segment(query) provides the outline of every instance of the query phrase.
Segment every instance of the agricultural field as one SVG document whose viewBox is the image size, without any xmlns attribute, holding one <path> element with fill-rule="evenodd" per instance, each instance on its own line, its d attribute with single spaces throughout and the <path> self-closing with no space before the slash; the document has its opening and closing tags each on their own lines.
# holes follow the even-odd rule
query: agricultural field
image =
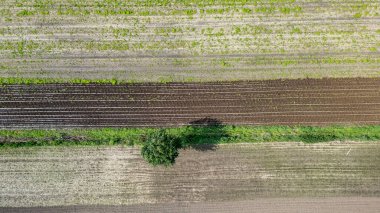
<svg viewBox="0 0 380 213">
<path fill-rule="evenodd" d="M 0 212 L 250 212 L 254 209 L 264 212 L 376 212 L 380 206 L 380 1 L 376 0 L 83 0 L 0 0 Z"/>
<path fill-rule="evenodd" d="M 7 207 L 77 206 L 112 205 L 137 205 L 143 209 L 145 204 L 158 204 L 173 203 L 179 205 L 184 205 L 193 203 L 234 202 L 265 199 L 274 201 L 278 198 L 297 199 L 304 198 L 316 202 L 322 198 L 331 198 L 330 203 L 346 197 L 350 200 L 361 197 L 374 207 L 379 207 L 380 183 L 380 145 L 376 142 L 351 142 L 350 141 L 312 144 L 281 142 L 250 144 L 231 144 L 219 145 L 215 150 L 187 149 L 181 151 L 176 164 L 169 168 L 148 166 L 141 157 L 139 149 L 119 146 L 81 147 L 26 147 L 15 149 L 0 149 L 0 160 L 0 206 Z"/>
<path fill-rule="evenodd" d="M 125 1 L 93 0 L 0 0 L 0 78 L 37 78 L 60 79 L 66 81 L 73 79 L 115 79 L 133 82 L 140 82 L 256 80 L 287 78 L 356 77 L 379 77 L 380 3 L 375 0 L 332 0 L 328 1 L 312 0 L 239 0 L 235 1 L 219 0 L 195 0 L 183 1 L 151 0 L 147 1 L 135 0 Z"/>
<path fill-rule="evenodd" d="M 83 85 L 57 84 L 27 85 L 5 85 L 0 88 L 1 95 L 0 102 L 0 127 L 6 129 L 39 128 L 107 127 L 163 127 L 188 125 L 204 118 L 214 119 L 223 124 L 246 125 L 314 125 L 349 124 L 380 124 L 380 78 L 371 79 L 320 79 L 257 81 L 253 82 L 199 83 L 142 84 L 122 85 L 99 85 L 95 84 Z"/>
<path fill-rule="evenodd" d="M 213 202 L 205 203 L 201 202 L 193 203 L 150 204 L 140 205 L 118 206 L 101 205 L 97 206 L 71 206 L 49 207 L 39 207 L 3 208 L 3 210 L 18 213 L 28 212 L 31 213 L 49 213 L 53 211 L 56 212 L 89 212 L 93 213 L 114 212 L 147 212 L 151 213 L 158 212 L 168 212 L 172 213 L 181 212 L 218 212 L 227 213 L 236 211 L 237 209 L 242 213 L 251 213 L 253 209 L 260 212 L 293 212 L 302 209 L 302 212 L 308 213 L 312 213 L 316 211 L 323 213 L 338 212 L 336 213 L 357 212 L 363 212 L 363 208 L 364 206 L 367 212 L 375 212 L 379 207 L 379 199 L 377 198 L 360 197 L 350 198 L 299 198 L 277 199 L 273 198 L 267 199 L 257 199 L 253 201 L 237 201 Z"/>
</svg>

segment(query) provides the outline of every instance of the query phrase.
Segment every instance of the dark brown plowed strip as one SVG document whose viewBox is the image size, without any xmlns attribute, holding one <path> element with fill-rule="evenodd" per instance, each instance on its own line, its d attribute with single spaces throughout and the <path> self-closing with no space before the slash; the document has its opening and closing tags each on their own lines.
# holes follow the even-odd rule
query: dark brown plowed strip
<svg viewBox="0 0 380 213">
<path fill-rule="evenodd" d="M 271 125 L 279 124 L 284 125 L 370 124 L 380 124 L 380 78 L 369 79 L 358 78 L 356 79 L 316 79 L 257 81 L 210 83 L 131 84 L 127 85 L 81 85 L 59 84 L 33 85 L 8 85 L 0 88 L 0 128 L 51 128 L 124 126 L 128 127 L 153 126 L 173 126 L 186 125 L 193 121 L 208 117 L 216 119 L 228 124 Z"/>
</svg>

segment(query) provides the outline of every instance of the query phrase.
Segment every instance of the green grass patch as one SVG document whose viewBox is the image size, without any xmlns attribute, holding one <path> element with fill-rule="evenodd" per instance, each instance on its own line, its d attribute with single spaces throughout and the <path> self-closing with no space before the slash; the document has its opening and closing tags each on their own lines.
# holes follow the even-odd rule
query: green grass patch
<svg viewBox="0 0 380 213">
<path fill-rule="evenodd" d="M 0 130 L 0 148 L 5 148 L 35 146 L 76 146 L 122 145 L 131 146 L 137 145 L 142 146 L 141 151 L 142 157 L 150 164 L 154 166 L 162 165 L 167 166 L 173 165 L 179 153 L 178 149 L 185 149 L 190 147 L 202 151 L 214 150 L 217 144 L 246 142 L 251 143 L 285 141 L 298 141 L 308 143 L 351 140 L 356 141 L 373 141 L 380 140 L 380 126 L 336 126 L 322 127 L 300 126 L 295 127 L 285 126 L 224 126 L 219 123 L 211 124 L 206 122 L 206 126 L 190 126 L 174 128 L 119 128 L 85 129 L 47 130 Z"/>
<path fill-rule="evenodd" d="M 252 12 L 252 10 L 248 8 L 243 8 L 242 11 L 244 13 L 251 14 Z"/>
<path fill-rule="evenodd" d="M 357 19 L 358 19 L 362 17 L 362 14 L 360 13 L 356 13 L 352 16 Z"/>
<path fill-rule="evenodd" d="M 17 13 L 17 16 L 31 16 L 36 14 L 36 12 L 34 11 L 32 11 L 24 9 Z"/>
<path fill-rule="evenodd" d="M 183 147 L 211 144 L 248 142 L 249 143 L 265 142 L 288 141 L 296 141 L 308 143 L 323 142 L 339 140 L 340 141 L 350 140 L 355 141 L 373 141 L 380 140 L 380 126 L 328 126 L 324 127 L 304 126 L 241 126 L 220 125 L 216 126 L 208 126 L 204 127 L 190 126 L 164 129 L 171 137 L 176 137 L 182 148 Z M 0 130 L 0 147 L 7 147 L 32 146 L 57 146 L 62 145 L 66 146 L 75 145 L 126 145 L 130 146 L 137 145 L 143 145 L 149 135 L 162 131 L 162 128 L 104 128 L 100 129 L 73 129 L 51 130 Z"/>
<path fill-rule="evenodd" d="M 53 84 L 53 83 L 57 84 L 61 83 L 76 84 L 84 84 L 82 85 L 91 84 L 108 84 L 115 85 L 123 83 L 131 83 L 127 81 L 121 81 L 114 79 L 63 79 L 43 78 L 28 78 L 10 77 L 4 78 L 0 77 L 0 85 L 6 85 L 23 84 L 27 85 L 36 84 Z"/>
</svg>

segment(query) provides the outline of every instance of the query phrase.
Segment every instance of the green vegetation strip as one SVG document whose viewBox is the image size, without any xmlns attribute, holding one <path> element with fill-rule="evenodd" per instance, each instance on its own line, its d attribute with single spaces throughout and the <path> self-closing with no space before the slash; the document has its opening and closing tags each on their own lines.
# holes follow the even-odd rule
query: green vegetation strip
<svg viewBox="0 0 380 213">
<path fill-rule="evenodd" d="M 196 82 L 200 83 L 213 82 L 227 82 L 222 80 L 208 80 L 204 81 L 200 79 L 188 78 L 184 78 L 180 80 L 176 79 L 172 77 L 163 77 L 155 81 L 149 81 L 149 82 L 141 80 L 135 79 L 128 80 L 106 79 L 70 79 L 48 78 L 28 78 L 8 77 L 4 78 L 0 77 L 0 86 L 11 85 L 27 85 L 50 84 L 72 84 L 83 85 L 96 84 L 103 85 L 101 84 L 108 85 L 121 85 L 126 84 L 149 83 L 159 83 L 163 84 L 172 83 L 192 83 Z M 313 79 L 332 79 L 336 77 L 327 77 L 329 78 L 321 77 L 313 77 Z M 243 81 L 240 79 L 232 80 L 228 80 L 228 82 L 236 82 Z M 271 80 L 277 80 L 279 79 L 271 78 Z M 303 80 L 300 77 L 299 80 Z M 265 80 L 270 80 L 269 78 Z M 293 78 L 289 80 L 294 80 Z"/>
<path fill-rule="evenodd" d="M 114 85 L 124 83 L 133 83 L 135 82 L 124 81 L 122 82 L 115 79 L 92 79 L 94 80 L 86 79 L 62 79 L 42 78 L 20 78 L 16 77 L 2 78 L 0 76 L 0 85 L 5 85 L 24 84 L 28 85 L 35 84 L 58 84 L 62 83 L 77 84 L 110 84 Z"/>
<path fill-rule="evenodd" d="M 162 77 L 155 81 L 149 82 L 142 80 L 134 79 L 128 80 L 106 79 L 70 79 L 48 78 L 30 78 L 8 77 L 4 78 L 0 77 L 0 85 L 25 85 L 48 84 L 77 84 L 81 85 L 96 84 L 119 85 L 123 84 L 146 83 L 164 83 L 162 84 L 179 82 L 183 83 L 202 82 L 202 81 L 197 79 L 191 78 L 185 78 L 181 80 L 177 80 L 170 76 L 166 77 Z M 229 80 L 229 82 L 238 81 L 240 80 Z M 219 80 L 213 80 L 212 82 L 220 82 Z M 204 82 L 211 82 L 210 80 Z"/>
<path fill-rule="evenodd" d="M 227 143 L 237 143 L 246 142 L 250 143 L 263 142 L 286 141 L 298 141 L 308 143 L 334 141 L 334 140 L 371 141 L 380 140 L 380 126 L 328 126 L 324 127 L 296 126 L 292 127 L 288 126 L 221 126 L 213 126 L 199 127 L 191 126 L 161 129 L 159 128 L 114 128 L 92 129 L 73 129 L 51 130 L 0 130 L 0 147 L 39 146 L 55 146 L 62 145 L 66 146 L 75 145 L 126 145 L 130 146 L 137 145 L 142 145 L 150 136 L 163 131 L 171 137 L 176 138 L 181 147 L 185 147 L 197 145 Z"/>
<path fill-rule="evenodd" d="M 49 78 L 30 78 L 8 77 L 4 78 L 0 77 L 0 85 L 25 85 L 48 84 L 78 84 L 82 85 L 95 84 L 121 85 L 122 84 L 145 83 L 149 83 L 145 81 L 133 79 L 129 80 L 106 79 L 71 79 Z M 168 76 L 169 77 L 162 77 L 158 80 L 152 82 L 157 83 L 164 83 L 185 82 L 194 82 L 194 78 L 186 78 L 180 81 L 176 80 L 172 77 Z"/>
</svg>

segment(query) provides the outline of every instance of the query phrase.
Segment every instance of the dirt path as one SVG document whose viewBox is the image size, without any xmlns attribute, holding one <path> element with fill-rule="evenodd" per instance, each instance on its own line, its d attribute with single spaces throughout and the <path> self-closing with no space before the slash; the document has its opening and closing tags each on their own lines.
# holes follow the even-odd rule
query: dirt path
<svg viewBox="0 0 380 213">
<path fill-rule="evenodd" d="M 380 198 L 368 197 L 329 197 L 327 198 L 290 198 L 286 199 L 272 198 L 258 199 L 249 201 L 221 202 L 210 202 L 190 203 L 186 204 L 182 203 L 153 204 L 143 205 L 121 206 L 81 206 L 47 207 L 6 208 L 0 208 L 0 210 L 6 212 L 19 213 L 30 212 L 28 213 L 71 212 L 86 212 L 90 213 L 119 212 L 164 212 L 168 213 L 189 212 L 193 212 L 197 213 L 202 212 L 223 212 L 227 213 L 236 212 L 242 213 L 261 212 L 275 213 L 294 212 L 299 212 L 312 213 L 316 212 L 321 213 L 348 213 L 350 212 L 355 213 L 359 212 L 366 213 L 376 213 L 380 207 Z"/>
<path fill-rule="evenodd" d="M 270 125 L 282 124 L 291 125 L 361 124 L 380 124 L 380 78 L 369 79 L 359 78 L 357 79 L 283 80 L 263 81 L 212 83 L 205 83 L 201 84 L 191 83 L 181 84 L 177 83 L 165 84 L 140 84 L 112 86 L 108 85 L 69 85 L 61 84 L 39 85 L 13 85 L 0 87 L 0 128 L 52 128 L 75 127 L 130 127 L 153 126 L 173 126 L 186 125 L 193 121 L 207 117 L 213 118 L 229 124 Z"/>
<path fill-rule="evenodd" d="M 19 207 L 93 205 L 128 205 L 176 203 L 180 205 L 195 202 L 235 202 L 268 198 L 327 197 L 380 197 L 380 144 L 376 142 L 372 143 L 357 143 L 352 142 L 315 144 L 311 145 L 300 143 L 276 143 L 221 145 L 214 151 L 182 150 L 175 165 L 170 168 L 152 167 L 146 164 L 140 156 L 139 148 L 107 147 L 44 147 L 0 149 L 0 207 Z"/>
</svg>

